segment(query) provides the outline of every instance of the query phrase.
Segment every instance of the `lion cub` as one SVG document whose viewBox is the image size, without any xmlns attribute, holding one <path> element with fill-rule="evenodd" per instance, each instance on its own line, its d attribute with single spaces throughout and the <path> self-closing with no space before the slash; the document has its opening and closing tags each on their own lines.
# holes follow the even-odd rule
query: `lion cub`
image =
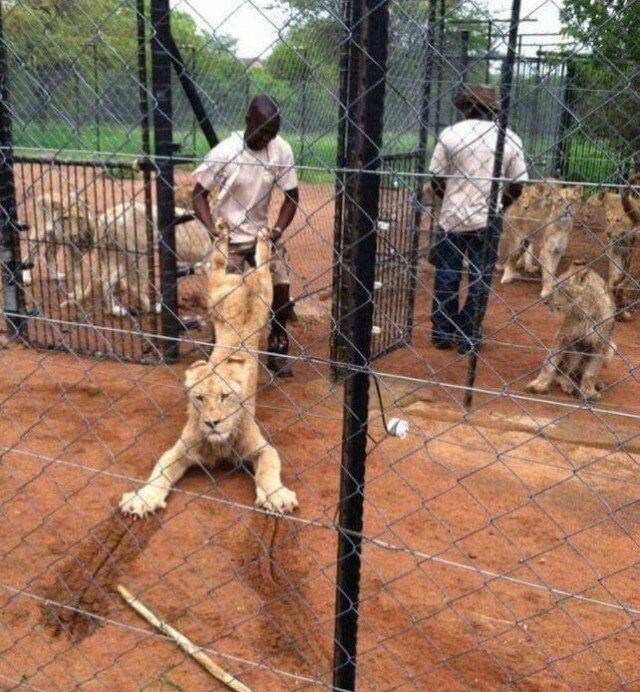
<svg viewBox="0 0 640 692">
<path fill-rule="evenodd" d="M 532 273 L 539 269 L 542 274 L 542 287 L 540 296 L 545 299 L 552 293 L 559 264 L 568 246 L 570 233 L 575 217 L 583 203 L 583 187 L 561 188 L 559 184 L 553 181 L 547 184 L 540 183 L 533 187 L 523 201 L 518 200 L 505 213 L 505 232 L 512 238 L 504 243 L 507 256 L 501 283 L 509 283 L 519 276 L 518 267 L 523 263 L 526 270 Z"/>
<path fill-rule="evenodd" d="M 567 394 L 577 394 L 586 399 L 594 400 L 599 398 L 598 390 L 604 385 L 597 379 L 604 364 L 610 361 L 616 349 L 611 339 L 614 328 L 615 304 L 605 282 L 598 273 L 576 260 L 559 279 L 551 301 L 552 309 L 559 308 L 564 312 L 565 316 L 554 342 L 553 353 L 536 378 L 526 386 L 526 391 L 546 394 L 555 380 Z"/>
<path fill-rule="evenodd" d="M 164 508 L 172 485 L 178 481 L 189 467 L 199 464 L 212 467 L 221 459 L 231 459 L 234 463 L 253 462 L 256 491 L 256 506 L 278 513 L 292 512 L 298 505 L 296 494 L 282 485 L 280 458 L 276 449 L 265 440 L 255 419 L 255 398 L 258 362 L 256 353 L 261 329 L 268 319 L 272 293 L 271 275 L 269 267 L 270 245 L 265 233 L 259 235 L 256 251 L 256 268 L 243 276 L 226 274 L 227 250 L 226 236 L 219 240 L 207 266 L 210 304 L 216 332 L 216 344 L 208 361 L 197 361 L 186 372 L 185 383 L 189 399 L 187 420 L 179 439 L 158 461 L 147 482 L 141 489 L 124 494 L 119 507 L 124 514 L 142 518 L 152 511 Z"/>
</svg>

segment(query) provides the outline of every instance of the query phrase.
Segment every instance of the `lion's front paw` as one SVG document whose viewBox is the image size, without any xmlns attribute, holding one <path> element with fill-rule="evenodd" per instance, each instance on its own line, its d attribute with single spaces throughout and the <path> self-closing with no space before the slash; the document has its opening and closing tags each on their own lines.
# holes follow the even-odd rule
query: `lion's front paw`
<svg viewBox="0 0 640 692">
<path fill-rule="evenodd" d="M 146 486 L 139 490 L 126 493 L 123 496 L 119 506 L 122 513 L 126 516 L 131 516 L 134 518 L 143 518 L 148 514 L 152 512 L 166 507 L 166 492 L 158 488 L 154 488 Z"/>
<path fill-rule="evenodd" d="M 269 493 L 265 493 L 263 489 L 257 488 L 256 506 L 275 513 L 283 514 L 290 513 L 299 506 L 296 493 L 283 486 L 278 489 Z"/>
<path fill-rule="evenodd" d="M 535 379 L 525 386 L 525 392 L 544 394 L 548 393 L 548 387 L 545 383 L 539 382 L 539 379 Z"/>
</svg>

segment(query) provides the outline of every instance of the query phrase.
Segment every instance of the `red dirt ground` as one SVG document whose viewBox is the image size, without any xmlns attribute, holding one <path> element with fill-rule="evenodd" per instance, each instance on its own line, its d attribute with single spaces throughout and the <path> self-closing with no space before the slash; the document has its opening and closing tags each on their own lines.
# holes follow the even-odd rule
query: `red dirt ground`
<svg viewBox="0 0 640 692">
<path fill-rule="evenodd" d="M 192 343 L 183 344 L 184 358 L 176 365 L 147 366 L 39 352 L 13 344 L 0 352 L 0 449 L 0 551 L 0 685 L 22 680 L 38 689 L 218 689 L 211 679 L 173 645 L 156 635 L 120 601 L 113 588 L 120 582 L 212 654 L 215 660 L 257 691 L 317 688 L 331 682 L 336 535 L 334 529 L 339 482 L 342 391 L 327 384 L 327 365 L 311 359 L 328 357 L 329 317 L 327 303 L 319 303 L 315 322 L 303 317 L 292 329 L 297 346 L 308 358 L 295 364 L 296 379 L 275 385 L 262 372 L 257 415 L 282 455 L 284 481 L 298 493 L 301 509 L 292 519 L 276 519 L 253 510 L 253 484 L 248 471 L 229 468 L 191 471 L 172 494 L 166 511 L 134 526 L 115 512 L 121 495 L 148 474 L 157 457 L 175 440 L 184 422 L 183 371 L 202 352 Z M 524 282 L 496 289 L 485 324 L 486 344 L 482 350 L 473 412 L 465 415 L 460 407 L 467 360 L 429 346 L 430 268 L 421 268 L 413 344 L 376 362 L 377 371 L 394 374 L 381 380 L 386 414 L 409 419 L 412 433 L 402 441 L 385 435 L 373 388 L 366 495 L 359 649 L 359 689 L 436 689 L 611 690 L 638 685 L 640 525 L 638 448 L 637 321 L 617 325 L 615 338 L 620 354 L 604 372 L 607 389 L 595 408 L 572 408 L 580 402 L 557 391 L 537 402 L 524 395 L 524 385 L 540 365 L 559 321 L 537 299 L 538 283 Z M 184 305 L 194 305 L 193 284 L 181 288 Z M 326 231 L 333 213 L 326 207 L 316 213 Z M 74 615 L 73 607 L 95 613 L 93 622 Z M 309 216 L 319 206 L 307 198 Z M 583 252 L 575 241 L 570 254 Z M 192 335 L 206 341 L 206 330 Z"/>
</svg>

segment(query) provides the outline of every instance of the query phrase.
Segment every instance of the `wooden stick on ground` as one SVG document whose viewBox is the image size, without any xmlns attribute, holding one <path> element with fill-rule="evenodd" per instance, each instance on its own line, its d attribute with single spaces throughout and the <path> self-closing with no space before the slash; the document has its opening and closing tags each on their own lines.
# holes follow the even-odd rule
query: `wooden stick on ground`
<svg viewBox="0 0 640 692">
<path fill-rule="evenodd" d="M 235 692 L 251 692 L 251 690 L 219 666 L 196 645 L 184 635 L 176 630 L 154 613 L 143 603 L 136 598 L 123 585 L 118 585 L 117 590 L 126 602 L 131 607 L 148 622 L 171 639 L 182 649 L 214 677 Z"/>
</svg>

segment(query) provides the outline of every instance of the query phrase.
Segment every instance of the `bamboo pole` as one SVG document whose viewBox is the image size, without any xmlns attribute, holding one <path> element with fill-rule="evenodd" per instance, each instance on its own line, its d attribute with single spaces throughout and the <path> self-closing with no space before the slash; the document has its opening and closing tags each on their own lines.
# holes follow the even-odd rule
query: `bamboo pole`
<svg viewBox="0 0 640 692">
<path fill-rule="evenodd" d="M 165 621 L 154 613 L 142 602 L 135 597 L 123 585 L 118 585 L 117 589 L 125 602 L 148 622 L 172 640 L 184 651 L 214 677 L 235 692 L 252 692 L 249 688 L 219 666 L 196 645 L 184 635 L 172 627 Z"/>
</svg>

